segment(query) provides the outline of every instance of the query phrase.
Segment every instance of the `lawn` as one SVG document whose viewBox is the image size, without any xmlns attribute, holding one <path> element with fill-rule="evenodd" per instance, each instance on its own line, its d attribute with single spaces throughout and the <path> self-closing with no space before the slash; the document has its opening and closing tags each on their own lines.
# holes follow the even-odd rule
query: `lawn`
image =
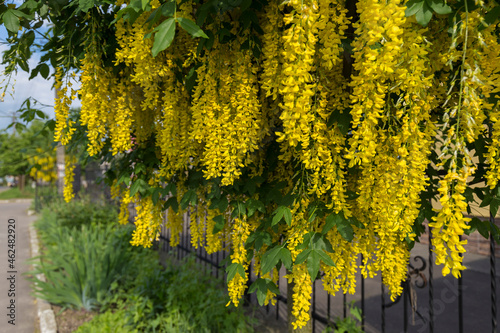
<svg viewBox="0 0 500 333">
<path fill-rule="evenodd" d="M 18 199 L 23 198 L 34 198 L 35 194 L 35 190 L 30 187 L 26 187 L 22 192 L 18 187 L 13 187 L 1 192 L 0 193 L 0 200 Z"/>
</svg>

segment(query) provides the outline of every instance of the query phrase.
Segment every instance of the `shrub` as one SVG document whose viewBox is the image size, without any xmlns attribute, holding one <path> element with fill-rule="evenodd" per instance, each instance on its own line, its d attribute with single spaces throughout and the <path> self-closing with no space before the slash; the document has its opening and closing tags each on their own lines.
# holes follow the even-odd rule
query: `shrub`
<svg viewBox="0 0 500 333">
<path fill-rule="evenodd" d="M 191 260 L 181 265 L 169 264 L 166 269 L 162 269 L 159 265 L 153 270 L 146 271 L 138 276 L 135 287 L 114 300 L 121 299 L 115 309 L 110 308 L 105 312 L 79 328 L 78 333 L 95 332 L 114 332 L 107 329 L 110 318 L 126 325 L 126 332 L 194 332 L 199 333 L 222 332 L 252 332 L 248 319 L 244 314 L 242 308 L 226 307 L 229 298 L 217 280 L 201 272 Z"/>
<path fill-rule="evenodd" d="M 107 204 L 101 204 L 93 202 L 89 199 L 84 197 L 77 200 L 73 200 L 68 203 L 65 202 L 60 198 L 54 201 L 49 207 L 50 210 L 56 213 L 56 218 L 59 224 L 59 225 L 69 227 L 78 227 L 87 224 L 99 224 L 116 223 L 118 214 L 115 206 Z"/>
<path fill-rule="evenodd" d="M 83 308 L 90 310 L 100 305 L 106 298 L 113 282 L 124 279 L 125 272 L 128 276 L 131 272 L 129 265 L 132 261 L 133 251 L 143 251 L 145 250 L 130 247 L 126 239 L 130 239 L 131 228 L 121 228 L 117 230 L 110 225 L 100 228 L 84 225 L 79 228 L 56 227 L 49 232 L 45 231 L 41 232 L 46 248 L 40 259 L 40 264 L 35 271 L 31 273 L 34 277 L 39 273 L 45 274 L 47 283 L 33 277 L 35 284 L 34 290 L 38 296 L 50 302 L 64 307 Z M 127 238 L 124 231 L 130 234 Z M 42 225 L 48 227 L 48 223 Z"/>
<path fill-rule="evenodd" d="M 124 308 L 114 311 L 107 311 L 93 318 L 91 321 L 80 326 L 76 332 L 83 333 L 129 333 L 136 332 L 138 331 L 130 327 L 127 323 L 126 317 L 124 314 L 126 310 Z"/>
</svg>

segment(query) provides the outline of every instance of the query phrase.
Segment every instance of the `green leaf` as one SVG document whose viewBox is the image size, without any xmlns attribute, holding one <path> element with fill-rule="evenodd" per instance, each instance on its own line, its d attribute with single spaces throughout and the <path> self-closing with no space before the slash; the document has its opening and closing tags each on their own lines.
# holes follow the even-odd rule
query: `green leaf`
<svg viewBox="0 0 500 333">
<path fill-rule="evenodd" d="M 173 16 L 175 12 L 176 8 L 176 2 L 174 1 L 170 1 L 166 3 L 164 3 L 161 7 L 161 11 L 163 16 L 168 17 Z"/>
<path fill-rule="evenodd" d="M 130 189 L 130 196 L 132 197 L 139 191 L 144 189 L 148 187 L 147 183 L 142 179 L 137 179 L 132 185 Z"/>
<path fill-rule="evenodd" d="M 280 291 L 278 287 L 276 286 L 274 282 L 269 280 L 267 284 L 267 287 L 269 290 L 277 295 L 280 295 Z"/>
<path fill-rule="evenodd" d="M 482 23 L 479 27 L 479 29 L 480 31 L 486 28 L 490 25 L 494 24 L 496 21 L 500 16 L 500 6 L 496 6 L 487 13 L 484 17 L 484 22 L 480 22 Z"/>
<path fill-rule="evenodd" d="M 280 200 L 279 204 L 283 206 L 291 206 L 293 204 L 294 198 L 291 194 L 286 194 L 288 195 L 283 196 Z"/>
<path fill-rule="evenodd" d="M 46 119 L 47 117 L 43 111 L 39 110 L 35 110 L 37 116 L 42 119 Z"/>
<path fill-rule="evenodd" d="M 40 73 L 44 79 L 47 79 L 49 75 L 50 71 L 49 66 L 47 64 L 43 63 L 37 66 L 39 73 Z"/>
<path fill-rule="evenodd" d="M 253 216 L 257 209 L 257 203 L 256 205 L 257 200 L 251 198 L 246 201 L 247 211 L 248 217 L 249 217 Z"/>
<path fill-rule="evenodd" d="M 405 11 L 406 18 L 414 15 L 423 8 L 424 0 L 411 0 L 406 3 L 407 8 Z"/>
<path fill-rule="evenodd" d="M 153 30 L 156 32 L 153 45 L 152 50 L 153 57 L 157 57 L 158 53 L 164 50 L 170 46 L 175 36 L 175 22 L 174 18 L 169 18 L 163 22 L 157 27 Z"/>
<path fill-rule="evenodd" d="M 189 203 L 196 204 L 197 198 L 196 192 L 192 189 L 191 189 L 184 193 L 184 194 L 181 200 L 180 205 L 182 210 L 184 210 L 188 207 Z"/>
<path fill-rule="evenodd" d="M 233 218 L 237 218 L 235 217 L 246 215 L 246 207 L 244 203 L 240 201 L 232 201 L 231 204 L 234 208 L 235 207 L 231 215 Z"/>
<path fill-rule="evenodd" d="M 195 68 L 196 67 L 192 67 L 184 79 L 186 89 L 191 92 L 196 82 L 197 74 Z"/>
<path fill-rule="evenodd" d="M 251 197 L 255 192 L 257 187 L 257 185 L 254 179 L 253 178 L 246 181 L 244 187 L 244 191 L 247 191 Z"/>
<path fill-rule="evenodd" d="M 22 69 L 26 72 L 29 72 L 29 66 L 27 61 L 23 59 L 18 59 L 17 63 L 21 68 Z"/>
<path fill-rule="evenodd" d="M 350 224 L 355 226 L 359 228 L 360 229 L 365 229 L 365 225 L 359 221 L 356 217 L 352 216 L 347 220 L 351 223 Z"/>
<path fill-rule="evenodd" d="M 280 257 L 280 259 L 284 266 L 289 270 L 293 269 L 292 268 L 292 260 L 291 253 L 287 248 L 283 247 L 280 251 L 279 255 Z"/>
<path fill-rule="evenodd" d="M 267 284 L 266 280 L 262 279 L 259 279 L 255 282 L 257 282 L 257 297 L 259 304 L 259 305 L 263 306 L 267 295 Z"/>
<path fill-rule="evenodd" d="M 39 67 L 37 66 L 35 69 L 31 70 L 31 74 L 30 75 L 29 80 L 31 80 L 38 75 L 39 71 Z"/>
<path fill-rule="evenodd" d="M 177 198 L 175 197 L 171 197 L 165 202 L 164 207 L 164 209 L 168 209 L 170 206 L 177 214 L 179 206 L 178 205 Z"/>
<path fill-rule="evenodd" d="M 244 268 L 241 264 L 237 263 L 233 263 L 226 268 L 227 276 L 227 282 L 229 283 L 235 276 L 237 272 L 243 279 L 245 276 L 245 272 Z"/>
<path fill-rule="evenodd" d="M 416 20 L 421 26 L 426 27 L 430 21 L 432 17 L 432 10 L 427 3 L 425 1 L 421 9 L 415 14 Z"/>
<path fill-rule="evenodd" d="M 471 229 L 477 229 L 477 230 L 484 238 L 488 238 L 489 236 L 489 222 L 487 221 L 481 221 L 479 218 L 475 217 L 474 218 L 473 217 L 469 223 L 469 224 L 471 227 Z"/>
<path fill-rule="evenodd" d="M 490 213 L 495 217 L 497 215 L 498 209 L 500 205 L 500 199 L 496 197 L 494 197 L 490 203 Z"/>
<path fill-rule="evenodd" d="M 350 308 L 350 312 L 360 323 L 362 320 L 362 316 L 361 309 L 357 308 L 359 307 L 354 306 L 354 303 L 352 303 L 352 306 Z"/>
<path fill-rule="evenodd" d="M 240 11 L 243 12 L 248 9 L 251 5 L 252 4 L 252 0 L 242 0 L 240 6 Z"/>
<path fill-rule="evenodd" d="M 446 4 L 443 0 L 426 0 L 426 2 L 432 9 L 435 13 L 442 15 L 446 15 L 452 13 L 452 11 L 451 7 Z"/>
<path fill-rule="evenodd" d="M 258 232 L 254 233 L 255 237 L 254 238 L 255 244 L 254 246 L 255 250 L 259 251 L 264 244 L 269 245 L 272 243 L 272 239 L 271 235 L 267 232 Z"/>
<path fill-rule="evenodd" d="M 311 242 L 311 237 L 312 237 L 314 233 L 312 232 L 310 232 L 305 235 L 304 235 L 302 244 L 301 244 L 295 248 L 298 249 L 304 249 L 308 248 Z"/>
<path fill-rule="evenodd" d="M 35 39 L 35 32 L 33 30 L 29 30 L 28 32 L 23 35 L 23 41 L 29 48 L 32 45 Z"/>
<path fill-rule="evenodd" d="M 161 9 L 163 8 L 161 7 L 159 8 L 158 8 L 153 11 L 152 12 L 148 18 L 145 23 L 148 23 L 150 28 L 152 26 L 159 21 L 162 16 Z M 150 36 L 146 37 L 149 38 Z"/>
<path fill-rule="evenodd" d="M 303 263 L 308 257 L 310 253 L 313 250 L 309 249 L 306 249 L 297 255 L 295 262 L 296 265 Z"/>
<path fill-rule="evenodd" d="M 87 13 L 89 9 L 93 7 L 94 5 L 94 1 L 92 0 L 79 0 L 78 3 L 78 9 L 82 11 L 83 12 Z"/>
<path fill-rule="evenodd" d="M 128 186 L 130 183 L 130 174 L 124 173 L 122 173 L 119 178 L 117 182 L 119 184 L 124 183 Z"/>
<path fill-rule="evenodd" d="M 354 236 L 354 231 L 351 225 L 347 223 L 343 223 L 345 224 L 339 224 L 337 225 L 337 229 L 340 234 L 343 238 L 349 242 L 350 242 L 353 240 Z"/>
<path fill-rule="evenodd" d="M 179 17 L 177 20 L 182 28 L 192 36 L 195 37 L 201 37 L 209 39 L 208 38 L 208 37 L 198 25 L 190 19 Z"/>
<path fill-rule="evenodd" d="M 280 246 L 276 246 L 270 250 L 265 253 L 262 258 L 261 266 L 262 274 L 266 274 L 269 272 L 277 265 L 281 258 L 282 254 L 281 249 L 284 247 Z"/>
<path fill-rule="evenodd" d="M 311 251 L 307 259 L 307 268 L 312 280 L 312 281 L 316 280 L 319 270 L 320 266 L 320 257 L 317 250 L 312 250 Z"/>
<path fill-rule="evenodd" d="M 331 258 L 328 254 L 321 250 L 317 250 L 318 255 L 323 262 L 327 265 L 331 266 L 335 266 L 335 264 Z"/>
<path fill-rule="evenodd" d="M 8 9 L 2 16 L 3 22 L 7 30 L 13 33 L 17 33 L 19 29 L 19 17 L 14 14 L 15 10 L 13 9 Z"/>
<path fill-rule="evenodd" d="M 288 226 L 291 226 L 292 219 L 292 215 L 291 210 L 287 207 L 285 207 L 283 216 Z"/>
<path fill-rule="evenodd" d="M 257 290 L 258 282 L 262 278 L 258 278 L 258 279 L 254 281 L 251 285 L 248 290 L 248 293 L 252 293 L 256 291 Z"/>
<path fill-rule="evenodd" d="M 325 220 L 325 224 L 323 228 L 321 233 L 324 234 L 328 233 L 338 222 L 339 224 L 339 220 L 341 217 L 337 214 L 331 214 L 327 216 Z"/>
<path fill-rule="evenodd" d="M 159 199 L 159 188 L 154 188 L 153 190 L 152 197 L 152 201 L 154 205 L 156 205 Z"/>
<path fill-rule="evenodd" d="M 280 294 L 279 290 L 273 282 L 268 279 L 259 278 L 253 282 L 248 291 L 248 293 L 258 292 L 256 293 L 258 300 L 258 301 L 261 306 L 264 305 L 268 290 L 276 294 Z"/>
<path fill-rule="evenodd" d="M 218 215 L 213 218 L 213 222 L 214 220 L 216 223 L 213 229 L 212 233 L 215 234 L 219 232 L 223 229 L 225 222 L 224 216 L 222 215 Z"/>
<path fill-rule="evenodd" d="M 489 205 L 492 201 L 494 197 L 492 196 L 490 192 L 486 192 L 486 194 L 479 207 L 485 207 Z"/>
<path fill-rule="evenodd" d="M 348 241 L 352 241 L 354 237 L 354 231 L 351 224 L 358 226 L 363 226 L 358 220 L 354 218 L 350 218 L 349 220 L 345 219 L 345 218 L 342 212 L 338 214 L 331 214 L 326 218 L 325 222 L 325 226 L 323 227 L 322 234 L 326 234 L 333 226 L 336 226 L 338 231 L 344 239 Z"/>
<path fill-rule="evenodd" d="M 350 113 L 350 108 L 344 110 L 342 110 L 342 114 L 339 110 L 333 112 L 328 120 L 327 125 L 329 127 L 334 126 L 332 125 L 336 123 L 337 128 L 338 128 L 344 136 L 348 133 L 352 119 L 352 117 Z"/>
<path fill-rule="evenodd" d="M 203 25 L 209 13 L 214 11 L 217 4 L 217 0 L 209 0 L 201 5 L 197 10 L 197 22 L 199 26 Z"/>
<path fill-rule="evenodd" d="M 275 210 L 271 225 L 273 226 L 279 223 L 283 217 L 285 211 L 284 210 L 285 207 L 284 206 L 280 206 Z"/>
<path fill-rule="evenodd" d="M 217 207 L 219 207 L 218 208 L 220 212 L 225 212 L 229 204 L 227 199 L 228 198 L 224 196 L 222 197 L 221 197 Z"/>
</svg>

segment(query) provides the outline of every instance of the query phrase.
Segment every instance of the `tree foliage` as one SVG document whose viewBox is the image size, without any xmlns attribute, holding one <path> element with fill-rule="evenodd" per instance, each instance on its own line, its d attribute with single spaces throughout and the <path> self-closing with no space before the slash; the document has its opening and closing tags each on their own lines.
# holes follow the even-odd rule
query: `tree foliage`
<svg viewBox="0 0 500 333">
<path fill-rule="evenodd" d="M 11 132 L 7 131 L 0 133 L 0 178 L 9 175 L 15 176 L 28 175 L 48 181 L 55 180 L 55 157 L 54 144 L 51 135 L 44 136 L 40 133 L 44 127 L 44 123 L 39 120 L 33 120 L 29 127 L 19 127 L 20 131 Z"/>
<path fill-rule="evenodd" d="M 499 240 L 498 227 L 470 216 L 480 204 L 496 216 L 500 200 L 500 132 L 498 95 L 500 84 L 499 5 L 496 1 L 443 0 L 292 0 L 281 2 L 273 0 L 174 1 L 133 0 L 129 2 L 30 0 L 20 6 L 1 4 L 0 16 L 10 35 L 11 48 L 4 55 L 8 75 L 18 67 L 35 75 L 49 76 L 48 64 L 52 65 L 57 88 L 55 138 L 66 145 L 86 144 L 88 156 L 112 163 L 107 178 L 122 201 L 121 221 L 127 221 L 127 203 L 135 201 L 138 211 L 132 245 L 150 246 L 158 234 L 165 208 L 173 245 L 178 243 L 185 212 L 189 212 L 193 246 L 203 245 L 210 254 L 231 243 L 231 264 L 227 267 L 229 296 L 236 306 L 246 289 L 248 263 L 254 258 L 260 277 L 250 289 L 264 305 L 275 297 L 278 269 L 283 265 L 289 270 L 288 279 L 294 282 L 294 325 L 301 328 L 308 320 L 311 280 L 321 277 L 328 293 L 355 291 L 358 267 L 364 276 L 380 275 L 394 297 L 402 292 L 401 281 L 406 280 L 409 251 L 424 229 L 425 219 L 432 229 L 437 264 L 443 265 L 443 273 L 460 277 L 465 241 L 459 237 L 476 229 Z M 36 43 L 33 37 L 45 21 L 52 22 L 39 47 L 44 56 L 33 70 L 26 64 Z M 83 104 L 77 120 L 69 116 L 70 101 L 78 96 Z"/>
</svg>

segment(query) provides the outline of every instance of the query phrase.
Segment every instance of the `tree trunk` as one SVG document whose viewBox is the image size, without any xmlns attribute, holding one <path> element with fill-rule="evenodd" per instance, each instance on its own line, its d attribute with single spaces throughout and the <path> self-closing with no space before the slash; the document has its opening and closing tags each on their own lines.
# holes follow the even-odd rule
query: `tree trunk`
<svg viewBox="0 0 500 333">
<path fill-rule="evenodd" d="M 64 190 L 65 160 L 65 155 L 64 146 L 59 142 L 57 146 L 57 180 L 58 194 L 63 197 Z"/>
<path fill-rule="evenodd" d="M 19 190 L 21 193 L 24 192 L 25 186 L 25 175 L 22 175 L 18 176 L 18 186 Z"/>
</svg>

